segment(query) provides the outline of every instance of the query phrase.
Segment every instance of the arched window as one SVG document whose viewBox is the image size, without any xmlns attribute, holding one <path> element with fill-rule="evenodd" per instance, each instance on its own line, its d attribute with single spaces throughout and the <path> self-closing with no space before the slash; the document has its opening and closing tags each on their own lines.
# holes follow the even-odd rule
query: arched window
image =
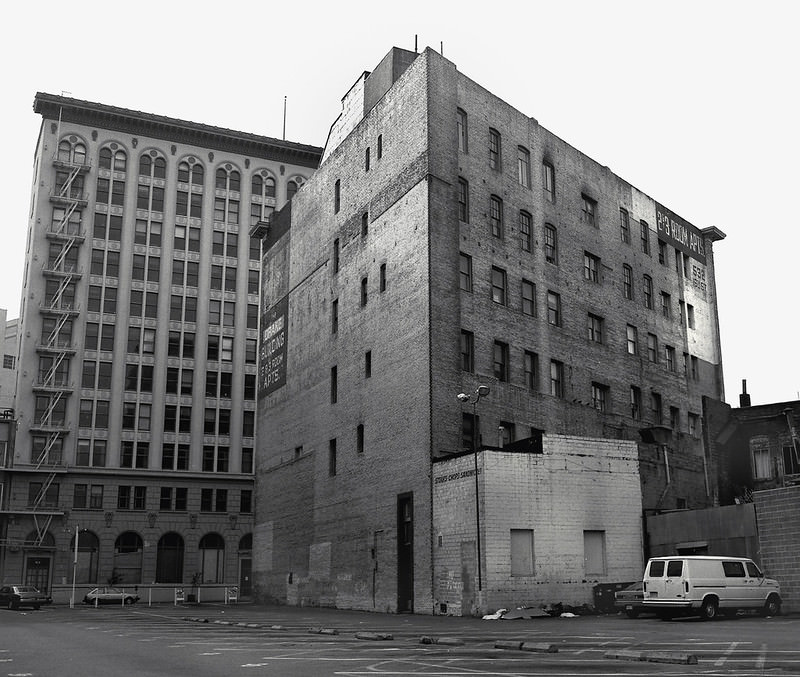
<svg viewBox="0 0 800 677">
<path fill-rule="evenodd" d="M 255 195 L 261 195 L 263 190 L 263 184 L 264 184 L 262 176 L 258 174 L 253 174 L 251 181 L 251 192 Z"/>
<path fill-rule="evenodd" d="M 112 153 L 111 149 L 106 147 L 101 149 L 99 153 L 99 167 L 102 169 L 112 169 Z"/>
<path fill-rule="evenodd" d="M 200 556 L 201 562 L 201 579 L 203 583 L 222 583 L 224 579 L 224 539 L 219 534 L 213 533 L 209 533 L 202 537 L 199 543 Z"/>
<path fill-rule="evenodd" d="M 155 178 L 162 179 L 166 178 L 166 160 L 162 157 L 156 157 L 153 164 L 153 177 Z"/>
<path fill-rule="evenodd" d="M 152 168 L 152 160 L 150 156 L 145 154 L 140 157 L 139 164 L 139 175 L 148 177 L 151 176 Z M 102 156 L 102 150 L 101 153 Z"/>
<path fill-rule="evenodd" d="M 113 574 L 119 577 L 119 581 L 125 585 L 141 583 L 141 575 L 143 548 L 143 541 L 137 533 L 132 531 L 127 531 L 119 535 L 115 542 L 113 565 Z"/>
<path fill-rule="evenodd" d="M 252 551 L 252 533 L 248 533 L 240 539 L 238 547 L 240 554 L 246 552 Z"/>
<path fill-rule="evenodd" d="M 159 540 L 157 547 L 156 578 L 156 583 L 181 583 L 183 578 L 184 539 L 177 533 L 173 532 L 165 533 Z"/>
<path fill-rule="evenodd" d="M 262 221 L 268 222 L 272 213 L 275 208 L 275 179 L 271 176 L 267 170 L 263 169 L 253 175 L 251 181 L 251 187 L 252 193 L 251 197 L 250 220 L 250 225 L 253 226 Z"/>
<path fill-rule="evenodd" d="M 97 584 L 99 549 L 99 538 L 92 532 L 83 529 L 78 536 L 78 552 L 77 563 L 75 573 L 75 582 L 81 584 Z M 75 540 L 73 536 L 71 539 L 71 550 L 74 563 Z"/>
<path fill-rule="evenodd" d="M 287 201 L 292 199 L 296 193 L 298 189 L 298 184 L 294 180 L 290 180 L 287 184 Z"/>
<path fill-rule="evenodd" d="M 68 138 L 62 139 L 59 143 L 57 154 L 57 159 L 62 162 L 83 165 L 86 161 L 86 147 L 75 135 Z"/>
<path fill-rule="evenodd" d="M 189 190 L 179 185 L 176 196 L 176 215 L 202 218 L 202 190 Z M 182 184 L 191 184 L 202 188 L 204 176 L 204 170 L 201 164 L 193 157 L 189 157 L 188 159 L 180 162 L 178 166 L 178 182 Z"/>
</svg>

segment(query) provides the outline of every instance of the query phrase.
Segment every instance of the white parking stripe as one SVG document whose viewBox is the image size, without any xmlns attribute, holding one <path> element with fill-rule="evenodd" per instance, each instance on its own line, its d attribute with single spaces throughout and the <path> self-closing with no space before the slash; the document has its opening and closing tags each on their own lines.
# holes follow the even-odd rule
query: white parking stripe
<svg viewBox="0 0 800 677">
<path fill-rule="evenodd" d="M 721 657 L 714 663 L 715 667 L 720 667 L 725 664 L 727 659 L 735 650 L 739 643 L 740 642 L 731 642 L 729 647 L 725 654 Z"/>
</svg>

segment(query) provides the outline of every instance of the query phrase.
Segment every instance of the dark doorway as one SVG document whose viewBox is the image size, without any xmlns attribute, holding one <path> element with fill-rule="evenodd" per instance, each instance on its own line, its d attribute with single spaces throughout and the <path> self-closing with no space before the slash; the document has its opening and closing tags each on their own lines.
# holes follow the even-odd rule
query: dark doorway
<svg viewBox="0 0 800 677">
<path fill-rule="evenodd" d="M 29 555 L 26 562 L 25 579 L 24 583 L 38 588 L 43 593 L 47 594 L 49 589 L 50 557 L 32 556 Z"/>
<path fill-rule="evenodd" d="M 413 493 L 398 494 L 397 505 L 397 574 L 398 596 L 397 613 L 413 613 L 414 580 L 413 569 Z"/>
</svg>

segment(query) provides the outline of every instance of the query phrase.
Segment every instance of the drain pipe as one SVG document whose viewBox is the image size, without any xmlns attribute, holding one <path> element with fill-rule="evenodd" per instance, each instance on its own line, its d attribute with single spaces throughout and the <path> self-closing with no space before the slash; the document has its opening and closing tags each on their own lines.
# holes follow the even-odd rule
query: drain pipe
<svg viewBox="0 0 800 677">
<path fill-rule="evenodd" d="M 659 445 L 663 451 L 664 455 L 664 462 L 666 477 L 666 484 L 656 504 L 657 509 L 661 507 L 661 504 L 665 497 L 671 486 L 670 468 L 668 454 L 668 445 Z"/>
</svg>

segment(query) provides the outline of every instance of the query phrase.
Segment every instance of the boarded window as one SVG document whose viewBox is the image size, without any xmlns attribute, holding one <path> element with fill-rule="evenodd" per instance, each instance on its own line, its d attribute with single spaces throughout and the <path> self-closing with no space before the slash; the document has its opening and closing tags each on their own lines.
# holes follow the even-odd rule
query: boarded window
<svg viewBox="0 0 800 677">
<path fill-rule="evenodd" d="M 534 576 L 534 534 L 533 530 L 527 529 L 510 529 L 511 567 L 511 576 Z"/>
</svg>

